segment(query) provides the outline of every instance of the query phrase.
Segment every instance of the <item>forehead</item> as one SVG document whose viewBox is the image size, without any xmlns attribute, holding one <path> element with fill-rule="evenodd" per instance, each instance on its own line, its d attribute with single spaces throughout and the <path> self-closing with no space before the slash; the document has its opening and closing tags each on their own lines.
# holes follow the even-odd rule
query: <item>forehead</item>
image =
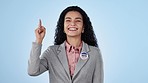
<svg viewBox="0 0 148 83">
<path fill-rule="evenodd" d="M 69 11 L 65 16 L 65 18 L 69 17 L 74 18 L 78 18 L 76 17 L 82 18 L 82 15 L 77 11 Z"/>
</svg>

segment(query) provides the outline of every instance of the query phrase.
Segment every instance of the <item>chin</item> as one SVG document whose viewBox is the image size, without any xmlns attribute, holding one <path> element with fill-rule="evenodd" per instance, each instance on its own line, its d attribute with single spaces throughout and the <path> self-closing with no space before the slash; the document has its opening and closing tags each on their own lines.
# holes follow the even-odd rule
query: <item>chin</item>
<svg viewBox="0 0 148 83">
<path fill-rule="evenodd" d="M 81 37 L 81 35 L 71 34 L 69 35 L 66 36 L 68 37 Z"/>
</svg>

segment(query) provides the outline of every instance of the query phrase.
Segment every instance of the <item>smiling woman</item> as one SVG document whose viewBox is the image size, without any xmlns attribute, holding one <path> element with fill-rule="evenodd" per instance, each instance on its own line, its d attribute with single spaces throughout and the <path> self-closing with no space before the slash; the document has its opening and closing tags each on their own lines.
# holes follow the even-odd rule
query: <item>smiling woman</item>
<svg viewBox="0 0 148 83">
<path fill-rule="evenodd" d="M 44 38 L 46 31 L 45 27 L 42 25 L 41 20 L 40 20 L 38 28 L 35 30 L 36 38 L 36 42 L 33 42 L 28 67 L 28 74 L 32 76 L 36 76 L 39 75 L 48 70 L 49 71 L 50 79 L 50 83 L 103 83 L 103 64 L 102 57 L 100 51 L 98 47 L 97 40 L 94 33 L 89 17 L 87 15 L 84 10 L 77 6 L 70 6 L 65 9 L 61 14 L 58 22 L 55 34 L 55 43 L 46 50 L 45 50 L 40 59 L 41 52 L 42 42 Z"/>
<path fill-rule="evenodd" d="M 71 11 L 67 13 L 65 17 L 64 26 L 64 30 L 66 34 L 67 38 L 67 41 L 70 41 L 72 39 L 76 39 L 81 40 L 81 33 L 85 32 L 84 31 L 83 25 L 83 21 L 82 17 L 80 13 L 75 11 Z M 79 42 L 80 44 L 80 41 Z"/>
</svg>

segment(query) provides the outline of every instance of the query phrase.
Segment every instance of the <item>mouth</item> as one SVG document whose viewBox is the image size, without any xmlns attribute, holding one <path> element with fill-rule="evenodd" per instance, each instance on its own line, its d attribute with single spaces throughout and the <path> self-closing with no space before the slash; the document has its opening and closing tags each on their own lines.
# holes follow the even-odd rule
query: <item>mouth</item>
<svg viewBox="0 0 148 83">
<path fill-rule="evenodd" d="M 69 27 L 68 30 L 71 31 L 75 31 L 79 29 L 74 27 L 73 27 Z"/>
</svg>

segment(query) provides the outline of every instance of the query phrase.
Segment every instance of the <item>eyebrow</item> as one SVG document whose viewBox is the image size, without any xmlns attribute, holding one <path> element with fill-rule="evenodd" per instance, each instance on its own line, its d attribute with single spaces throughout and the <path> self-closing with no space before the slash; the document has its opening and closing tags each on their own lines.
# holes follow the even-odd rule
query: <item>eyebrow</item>
<svg viewBox="0 0 148 83">
<path fill-rule="evenodd" d="M 77 17 L 76 19 L 83 19 L 81 17 Z"/>
<path fill-rule="evenodd" d="M 83 19 L 81 17 L 77 17 L 74 19 Z M 71 19 L 71 17 L 67 17 L 64 19 Z"/>
<path fill-rule="evenodd" d="M 65 19 L 72 19 L 70 17 L 66 17 Z"/>
</svg>

